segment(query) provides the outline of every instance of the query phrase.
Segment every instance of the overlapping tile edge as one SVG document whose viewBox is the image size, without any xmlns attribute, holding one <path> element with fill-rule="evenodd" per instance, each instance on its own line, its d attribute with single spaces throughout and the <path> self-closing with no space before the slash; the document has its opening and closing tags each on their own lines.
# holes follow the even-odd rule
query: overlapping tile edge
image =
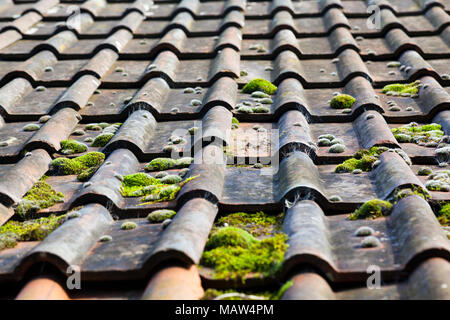
<svg viewBox="0 0 450 320">
<path fill-rule="evenodd" d="M 156 156 L 145 151 L 150 135 L 136 133 L 133 129 L 140 126 L 151 132 L 158 123 L 166 119 L 161 111 L 161 97 L 168 97 L 170 88 L 180 88 L 198 81 L 177 80 L 177 67 L 182 62 L 180 44 L 168 45 L 162 41 L 154 61 L 145 73 L 135 81 L 126 82 L 125 87 L 136 88 L 144 86 L 122 109 L 120 113 L 125 122 L 115 136 L 103 149 L 112 165 L 108 169 L 106 162 L 90 180 L 91 184 L 78 193 L 73 205 L 84 204 L 80 218 L 67 222 L 24 256 L 23 260 L 15 268 L 3 273 L 20 278 L 31 264 L 41 261 L 49 261 L 64 270 L 68 265 L 80 263 L 111 220 L 107 207 L 112 203 L 119 207 L 118 180 L 113 175 L 132 173 L 141 161 L 148 161 Z M 385 121 L 409 121 L 408 117 L 395 116 L 385 110 L 373 88 L 392 82 L 378 80 L 372 77 L 362 58 L 368 58 L 360 51 L 349 31 L 350 25 L 340 9 L 340 1 L 325 1 L 321 13 L 326 23 L 333 21 L 324 35 L 351 40 L 335 46 L 332 56 L 340 59 L 336 64 L 339 81 L 317 81 L 305 78 L 302 55 L 297 43 L 284 44 L 284 36 L 295 40 L 295 27 L 286 23 L 292 13 L 289 1 L 274 1 L 272 11 L 274 24 L 268 36 L 273 36 L 275 43 L 271 58 L 277 57 L 269 79 L 279 86 L 279 93 L 288 92 L 292 95 L 276 94 L 270 113 L 264 117 L 238 116 L 241 121 L 277 121 L 282 129 L 293 128 L 286 116 L 302 118 L 306 116 L 313 123 L 321 118 L 302 95 L 304 89 L 315 89 L 330 85 L 334 88 L 345 86 L 344 91 L 357 97 L 356 106 L 348 116 L 332 115 L 327 118 L 327 122 L 353 121 L 361 147 L 367 148 L 376 145 L 398 145 Z M 68 137 L 80 120 L 83 109 L 92 95 L 119 57 L 122 50 L 130 40 L 144 18 L 144 11 L 132 7 L 109 33 L 109 38 L 94 50 L 95 54 L 82 70 L 64 80 L 56 79 L 58 85 L 71 86 L 48 111 L 54 116 L 30 138 L 17 156 L 2 159 L 9 163 L 18 163 L 1 178 L 2 223 L 12 215 L 11 205 L 17 202 L 45 172 L 53 153 L 61 149 L 58 142 Z M 189 264 L 198 263 L 224 192 L 225 166 L 198 166 L 194 164 L 191 171 L 192 177 L 201 171 L 200 178 L 193 181 L 182 189 L 177 199 L 178 215 L 163 233 L 156 246 L 150 249 L 133 277 L 143 278 L 156 264 L 172 257 Z M 423 112 L 422 121 L 437 119 L 447 133 L 449 96 L 443 87 L 449 84 L 423 57 L 424 53 L 418 45 L 412 45 L 408 38 L 408 33 L 395 18 L 395 10 L 382 3 L 383 34 L 392 45 L 393 54 L 405 67 L 400 80 L 407 83 L 419 79 L 429 88 L 420 88 L 418 103 Z M 200 81 L 201 86 L 210 87 L 199 112 L 203 119 L 203 131 L 207 137 L 208 128 L 219 127 L 219 141 L 227 142 L 227 129 L 231 124 L 232 110 L 237 101 L 237 85 L 233 79 L 239 78 L 239 56 L 241 33 L 236 37 L 225 37 L 224 44 L 216 46 L 208 78 Z M 310 190 L 317 193 L 316 205 L 333 211 L 337 209 L 327 200 L 314 163 L 327 163 L 328 158 L 315 154 L 316 148 L 310 134 L 299 133 L 293 139 L 280 142 L 281 167 L 276 182 L 276 202 L 282 205 L 284 200 L 299 191 Z M 15 102 L 38 85 L 52 83 L 42 81 L 43 66 L 57 63 L 64 48 L 75 42 L 80 30 L 67 30 L 56 34 L 29 59 L 20 70 L 3 75 L 0 93 L 3 120 L 10 121 Z M 405 236 L 405 247 L 415 236 L 428 238 L 441 237 L 438 242 L 432 241 L 429 246 L 407 248 L 412 253 L 401 261 L 402 268 L 413 277 L 424 268 L 433 282 L 433 274 L 446 275 L 433 265 L 448 269 L 449 248 L 446 240 L 428 205 L 422 203 L 428 213 L 424 218 L 418 213 L 416 219 L 428 219 L 431 227 Z M 385 198 L 396 188 L 407 185 L 424 186 L 397 155 L 391 159 L 387 160 L 377 169 L 373 182 L 380 198 Z M 332 255 L 332 243 L 328 248 L 320 248 L 315 257 L 326 257 L 321 261 L 305 260 L 324 273 L 329 281 L 361 281 L 365 270 L 361 269 L 347 278 L 340 272 Z M 433 20 L 437 33 L 449 31 L 448 15 L 437 1 L 422 1 L 423 12 L 437 19 Z M 194 1 L 182 1 L 174 21 L 182 20 L 185 25 L 176 23 L 165 30 L 180 30 L 189 35 L 189 22 L 185 22 L 186 13 L 192 14 L 191 19 L 196 17 L 193 7 Z M 243 6 L 232 6 L 221 15 L 226 19 L 233 12 L 232 22 L 223 24 L 220 30 L 223 35 L 229 28 L 243 28 Z M 98 14 L 96 8 L 107 5 L 99 1 L 88 1 L 83 6 L 81 15 L 86 23 L 93 23 Z M 288 292 L 288 296 L 301 297 L 314 273 L 295 277 L 295 287 L 300 286 L 297 292 Z M 33 24 L 42 18 L 34 16 L 46 11 L 57 2 L 40 1 L 43 5 L 26 14 L 35 19 Z M 21 24 L 28 18 L 3 29 L 3 33 L 13 31 L 23 36 L 31 26 Z M 307 167 L 315 177 L 303 177 L 284 171 L 296 166 Z M 93 271 L 86 270 L 86 279 L 101 280 L 103 275 L 95 272 L 95 260 L 89 264 Z M 290 245 L 301 265 L 307 253 L 301 251 L 301 243 Z M 72 230 L 89 234 L 82 242 L 71 242 Z M 221 146 L 210 144 L 203 147 L 203 154 L 222 152 Z M 429 297 L 448 298 L 448 291 L 431 286 L 434 291 Z M 419 288 L 415 287 L 405 297 L 421 297 Z M 294 259 L 287 259 L 287 269 L 295 267 Z M 291 154 L 282 151 L 303 145 Z M 105 87 L 117 85 L 114 81 L 105 81 Z M 345 293 L 337 293 L 326 297 L 345 297 Z M 160 90 L 148 92 L 156 84 Z M 123 165 L 124 159 L 129 159 L 130 165 Z M 301 228 L 288 233 L 304 232 Z M 323 294 L 329 295 L 331 289 L 327 288 Z M 64 244 L 75 247 L 65 250 Z M 26 120 L 38 120 L 38 115 Z M 238 81 L 241 86 L 246 81 Z"/>
</svg>

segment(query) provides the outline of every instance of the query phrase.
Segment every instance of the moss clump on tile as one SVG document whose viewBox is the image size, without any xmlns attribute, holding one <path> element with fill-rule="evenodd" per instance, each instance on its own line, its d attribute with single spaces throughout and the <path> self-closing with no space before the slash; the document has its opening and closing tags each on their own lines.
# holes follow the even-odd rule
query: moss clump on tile
<svg viewBox="0 0 450 320">
<path fill-rule="evenodd" d="M 114 135 L 113 133 L 102 133 L 94 138 L 94 140 L 91 145 L 93 147 L 103 147 L 111 140 Z"/>
<path fill-rule="evenodd" d="M 239 128 L 240 123 L 237 118 L 233 117 L 232 118 L 232 129 L 236 129 Z"/>
<path fill-rule="evenodd" d="M 241 213 L 235 213 L 219 218 L 209 237 L 201 262 L 203 266 L 214 268 L 214 277 L 225 279 L 240 279 L 244 283 L 246 275 L 270 277 L 274 276 L 280 268 L 287 248 L 287 236 L 280 231 L 282 216 L 267 215 L 262 212 L 254 214 Z"/>
<path fill-rule="evenodd" d="M 0 250 L 16 247 L 18 241 L 40 241 L 62 224 L 65 220 L 65 215 L 58 216 L 52 215 L 51 216 L 22 222 L 18 221 L 10 221 L 0 227 Z"/>
<path fill-rule="evenodd" d="M 373 219 L 389 215 L 392 208 L 392 204 L 390 202 L 379 199 L 373 199 L 364 203 L 361 207 L 351 214 L 348 218 L 349 220 L 366 219 Z"/>
<path fill-rule="evenodd" d="M 222 226 L 226 225 L 244 228 L 256 236 L 269 235 L 280 230 L 283 220 L 283 214 L 275 215 L 268 215 L 261 211 L 256 213 L 247 213 L 241 212 L 229 214 L 218 219 L 216 224 Z"/>
<path fill-rule="evenodd" d="M 369 149 L 362 149 L 358 151 L 354 154 L 352 158 L 346 160 L 342 163 L 335 167 L 335 173 L 348 173 L 353 172 L 356 168 L 366 172 L 371 171 L 373 164 L 377 161 L 380 154 L 388 150 L 388 148 L 384 147 L 376 147 L 376 146 Z"/>
<path fill-rule="evenodd" d="M 156 158 L 151 161 L 146 165 L 144 169 L 148 171 L 162 171 L 175 168 L 185 168 L 190 166 L 194 159 L 190 157 L 184 157 L 179 159 L 163 158 Z"/>
<path fill-rule="evenodd" d="M 431 147 L 437 147 L 445 133 L 441 129 L 441 125 L 434 123 L 423 125 L 419 125 L 415 122 L 412 122 L 406 125 L 391 129 L 394 136 L 399 143 L 406 143 L 410 142 Z"/>
<path fill-rule="evenodd" d="M 105 155 L 100 152 L 91 152 L 72 159 L 66 158 L 57 158 L 52 161 L 51 167 L 57 174 L 68 175 L 77 174 L 78 181 L 85 181 L 89 179 L 96 171 L 105 160 Z"/>
<path fill-rule="evenodd" d="M 137 224 L 133 222 L 129 221 L 128 222 L 124 222 L 122 223 L 120 228 L 123 230 L 131 230 L 136 228 L 137 226 Z"/>
<path fill-rule="evenodd" d="M 384 86 L 382 90 L 382 93 L 386 94 L 397 95 L 401 95 L 410 96 L 415 95 L 418 93 L 418 89 L 421 85 L 419 80 L 416 81 L 408 84 L 403 84 L 397 83 Z"/>
<path fill-rule="evenodd" d="M 330 103 L 330 107 L 334 109 L 346 109 L 351 108 L 351 106 L 355 103 L 356 99 L 350 95 L 344 94 L 339 94 L 331 99 Z"/>
<path fill-rule="evenodd" d="M 393 196 L 389 199 L 390 201 L 395 203 L 400 200 L 409 196 L 417 195 L 426 200 L 430 199 L 431 197 L 429 193 L 424 189 L 421 187 L 413 185 L 409 186 L 411 187 L 406 188 L 404 187 L 400 188 L 396 188 L 393 193 Z"/>
<path fill-rule="evenodd" d="M 61 146 L 61 153 L 64 154 L 68 154 L 81 153 L 87 151 L 87 145 L 85 145 L 85 144 L 72 139 L 68 139 L 70 140 L 63 140 L 60 142 Z"/>
<path fill-rule="evenodd" d="M 141 200 L 145 204 L 156 202 L 173 200 L 178 192 L 184 184 L 198 177 L 199 176 L 190 177 L 181 182 L 181 178 L 177 175 L 177 183 L 166 183 L 169 179 L 163 180 L 166 178 L 171 176 L 166 176 L 160 179 L 157 179 L 146 173 L 135 173 L 123 177 L 123 180 L 120 189 L 121 194 L 126 197 L 142 197 Z M 174 182 L 173 180 L 168 182 Z"/>
<path fill-rule="evenodd" d="M 32 186 L 32 187 L 19 202 L 15 209 L 15 213 L 22 217 L 26 217 L 38 211 L 52 206 L 57 203 L 63 202 L 64 195 L 60 192 L 56 192 L 49 184 L 45 182 L 46 176 L 43 176 L 40 180 Z"/>
<path fill-rule="evenodd" d="M 437 171 L 433 173 L 428 176 L 428 180 L 425 184 L 425 186 L 428 190 L 433 191 L 449 192 L 450 190 L 450 170 L 444 170 L 440 171 Z"/>
<path fill-rule="evenodd" d="M 162 210 L 156 210 L 152 212 L 147 216 L 147 220 L 151 223 L 160 223 L 166 220 L 166 219 L 170 219 L 174 217 L 176 213 L 174 210 L 164 209 L 160 209 Z"/>
<path fill-rule="evenodd" d="M 288 237 L 284 234 L 278 234 L 272 237 L 260 240 L 255 238 L 244 230 L 232 227 L 223 227 L 213 233 L 207 243 L 207 250 L 203 254 L 201 262 L 204 266 L 214 268 L 216 278 L 236 279 L 240 278 L 243 282 L 245 276 L 250 273 L 254 273 L 257 276 L 263 276 L 267 277 L 275 275 L 281 267 L 284 256 L 288 246 L 286 242 Z M 241 230 L 240 232 L 235 230 Z"/>
<path fill-rule="evenodd" d="M 256 91 L 260 91 L 270 95 L 272 95 L 276 92 L 277 88 L 277 87 L 270 82 L 266 80 L 259 78 L 257 78 L 252 80 L 243 87 L 242 92 L 250 94 Z"/>
<path fill-rule="evenodd" d="M 442 226 L 450 226 L 450 203 L 446 203 L 448 204 L 444 204 L 436 215 L 438 220 Z"/>
</svg>

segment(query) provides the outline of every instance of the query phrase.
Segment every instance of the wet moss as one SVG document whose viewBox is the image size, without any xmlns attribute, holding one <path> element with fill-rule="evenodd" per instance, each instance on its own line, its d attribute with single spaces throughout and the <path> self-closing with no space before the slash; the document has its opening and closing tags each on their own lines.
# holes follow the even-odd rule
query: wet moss
<svg viewBox="0 0 450 320">
<path fill-rule="evenodd" d="M 373 147 L 369 149 L 362 149 L 358 151 L 354 154 L 352 158 L 346 160 L 342 163 L 335 167 L 335 173 L 346 173 L 353 172 L 356 168 L 366 172 L 371 171 L 373 165 L 378 159 L 379 155 L 389 149 L 385 147 Z"/>
<path fill-rule="evenodd" d="M 18 241 L 40 241 L 61 225 L 65 220 L 65 215 L 58 216 L 52 215 L 51 216 L 22 222 L 18 221 L 10 221 L 0 227 L 0 250 L 16 247 Z"/>
<path fill-rule="evenodd" d="M 257 78 L 252 80 L 243 87 L 242 92 L 244 93 L 248 93 L 250 94 L 256 91 L 260 91 L 271 95 L 275 93 L 277 89 L 277 87 L 270 82 L 266 80 L 259 78 Z"/>
<path fill-rule="evenodd" d="M 89 179 L 97 170 L 104 161 L 105 157 L 104 153 L 98 152 L 91 152 L 72 159 L 66 158 L 58 158 L 54 159 L 51 163 L 51 168 L 55 173 L 64 175 L 68 175 L 77 174 L 78 181 L 85 181 Z"/>
<path fill-rule="evenodd" d="M 344 94 L 339 94 L 331 99 L 330 103 L 330 107 L 334 109 L 346 109 L 351 108 L 351 106 L 355 103 L 356 99 L 350 95 Z"/>
<path fill-rule="evenodd" d="M 26 217 L 37 212 L 38 211 L 52 206 L 57 203 L 63 202 L 64 195 L 60 192 L 56 192 L 49 184 L 44 181 L 47 177 L 45 176 L 32 186 L 32 187 L 19 202 L 15 209 L 15 213 L 22 217 Z"/>
<path fill-rule="evenodd" d="M 390 202 L 379 199 L 373 199 L 366 202 L 358 209 L 349 216 L 348 220 L 367 219 L 373 219 L 389 215 L 392 208 L 392 204 Z"/>
<path fill-rule="evenodd" d="M 61 146 L 61 153 L 65 154 L 69 154 L 80 153 L 87 151 L 87 145 L 72 139 L 68 139 L 70 140 L 63 140 L 60 142 Z"/>
</svg>

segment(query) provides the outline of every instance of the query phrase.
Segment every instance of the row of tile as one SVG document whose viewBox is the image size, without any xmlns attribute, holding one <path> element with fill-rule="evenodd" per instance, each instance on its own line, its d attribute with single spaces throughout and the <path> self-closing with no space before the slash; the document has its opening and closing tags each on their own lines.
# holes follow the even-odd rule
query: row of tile
<svg viewBox="0 0 450 320">
<path fill-rule="evenodd" d="M 194 198 L 183 205 L 167 228 L 163 228 L 161 224 L 150 224 L 142 218 L 113 221 L 107 209 L 99 204 L 89 204 L 78 210 L 81 216 L 69 220 L 41 242 L 22 242 L 17 247 L 0 251 L 0 281 L 5 282 L 20 280 L 34 264 L 45 262 L 55 266 L 64 274 L 70 265 L 80 266 L 83 281 L 142 280 L 166 262 L 190 265 L 199 263 L 208 235 L 218 211 L 216 206 L 206 199 Z M 289 246 L 278 281 L 286 280 L 304 267 L 312 268 L 325 276 L 324 283 L 364 284 L 368 276 L 367 271 L 370 266 L 378 266 L 383 282 L 402 281 L 407 275 L 412 276 L 431 261 L 443 259 L 441 265 L 447 265 L 450 254 L 450 245 L 427 202 L 415 195 L 397 202 L 390 217 L 369 221 L 348 221 L 345 215 L 327 217 L 315 202 L 308 200 L 299 201 L 287 211 L 283 228 L 289 237 Z M 355 236 L 355 231 L 362 226 L 368 226 L 375 230 L 380 242 L 378 247 L 362 248 L 360 237 Z M 237 283 L 212 278 L 205 271 L 199 270 L 205 287 L 223 287 Z M 257 278 L 246 279 L 245 287 L 274 283 L 277 279 Z M 135 222 L 138 226 L 131 231 L 119 228 L 125 220 Z M 109 235 L 114 240 L 107 242 L 97 242 L 102 235 Z M 445 283 L 447 277 L 434 279 Z M 300 292 L 290 292 L 296 295 Z"/>
</svg>

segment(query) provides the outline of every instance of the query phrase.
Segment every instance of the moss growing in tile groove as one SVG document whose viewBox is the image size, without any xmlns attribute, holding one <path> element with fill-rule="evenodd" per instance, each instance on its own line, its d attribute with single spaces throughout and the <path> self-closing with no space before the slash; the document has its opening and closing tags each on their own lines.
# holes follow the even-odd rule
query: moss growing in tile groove
<svg viewBox="0 0 450 320">
<path fill-rule="evenodd" d="M 445 203 L 447 204 L 444 204 L 436 215 L 436 216 L 438 220 L 442 226 L 450 226 L 450 203 Z"/>
<path fill-rule="evenodd" d="M 177 213 L 173 210 L 163 209 L 159 210 L 156 210 L 152 212 L 147 216 L 147 220 L 151 223 L 160 223 L 166 220 L 166 219 L 170 219 L 174 217 L 176 214 Z"/>
<path fill-rule="evenodd" d="M 425 186 L 428 190 L 433 191 L 439 191 L 446 192 L 450 191 L 450 170 L 443 170 L 441 171 L 437 171 L 433 173 L 428 176 L 428 180 L 425 184 Z"/>
<path fill-rule="evenodd" d="M 270 82 L 266 80 L 259 78 L 257 78 L 252 80 L 243 87 L 242 92 L 250 94 L 256 91 L 260 91 L 270 95 L 272 95 L 276 92 L 277 88 L 277 87 Z"/>
<path fill-rule="evenodd" d="M 414 122 L 409 123 L 409 124 L 399 127 L 391 129 L 394 136 L 399 143 L 403 143 L 412 142 L 418 144 L 423 144 L 427 146 L 437 146 L 441 139 L 444 135 L 444 133 L 441 129 L 441 125 L 434 123 L 421 126 Z M 433 144 L 429 143 L 433 142 Z"/>
<path fill-rule="evenodd" d="M 0 227 L 0 250 L 8 248 L 12 248 L 16 246 L 18 241 L 40 241 L 62 224 L 66 220 L 64 215 L 59 216 L 51 215 L 51 216 L 22 222 L 16 221 L 10 221 Z"/>
<path fill-rule="evenodd" d="M 369 149 L 362 149 L 358 151 L 354 154 L 352 158 L 346 160 L 342 163 L 335 167 L 335 173 L 348 173 L 353 172 L 356 168 L 366 172 L 371 171 L 373 164 L 377 161 L 380 154 L 388 150 L 388 147 L 373 147 Z"/>
<path fill-rule="evenodd" d="M 104 153 L 98 152 L 91 152 L 72 159 L 66 158 L 58 158 L 54 159 L 51 163 L 51 168 L 55 173 L 64 175 L 68 175 L 77 174 L 78 181 L 86 181 L 94 174 L 104 161 L 105 157 Z"/>
<path fill-rule="evenodd" d="M 81 153 L 87 151 L 87 145 L 72 139 L 68 139 L 70 140 L 63 140 L 60 142 L 61 146 L 61 151 L 59 151 L 63 154 L 68 154 Z"/>
<path fill-rule="evenodd" d="M 349 220 L 366 219 L 373 219 L 389 215 L 392 208 L 392 204 L 390 202 L 379 199 L 373 199 L 364 203 L 361 207 L 351 214 L 350 214 L 348 218 Z"/>
<path fill-rule="evenodd" d="M 389 94 L 397 93 L 397 95 L 401 95 L 410 96 L 416 95 L 418 93 L 418 89 L 421 85 L 420 80 L 415 80 L 417 81 L 407 84 L 403 84 L 397 83 L 384 86 L 382 90 L 382 93 L 387 94 L 391 93 Z"/>
<path fill-rule="evenodd" d="M 185 168 L 190 166 L 194 159 L 190 157 L 184 157 L 179 159 L 163 158 L 156 158 L 151 161 L 146 165 L 144 169 L 148 171 L 162 171 L 174 168 Z"/>
<path fill-rule="evenodd" d="M 339 94 L 331 99 L 330 103 L 330 107 L 334 109 L 349 109 L 355 103 L 356 99 L 350 95 L 344 94 Z"/>
<path fill-rule="evenodd" d="M 32 186 L 32 187 L 19 202 L 15 209 L 15 213 L 22 217 L 26 217 L 37 212 L 38 211 L 52 206 L 57 203 L 63 202 L 64 195 L 60 192 L 56 192 L 51 186 L 44 181 L 48 177 L 43 176 L 40 180 Z"/>
<path fill-rule="evenodd" d="M 261 211 L 256 213 L 247 213 L 241 212 L 229 214 L 218 219 L 216 224 L 222 226 L 229 225 L 249 230 L 252 234 L 256 236 L 269 235 L 280 230 L 283 220 L 283 214 L 275 215 L 268 215 Z"/>
<path fill-rule="evenodd" d="M 95 137 L 91 145 L 93 147 L 103 147 L 111 140 L 114 135 L 113 133 L 103 133 Z"/>
<path fill-rule="evenodd" d="M 215 278 L 239 280 L 245 283 L 245 276 L 249 274 L 257 276 L 273 277 L 280 269 L 287 247 L 287 236 L 279 231 L 281 223 L 282 216 L 274 216 L 266 215 L 261 212 L 257 212 L 253 218 L 251 214 L 241 213 L 235 213 L 228 216 L 222 217 L 217 221 L 216 225 L 224 225 L 221 227 L 214 226 L 201 259 L 201 265 L 213 268 Z"/>
<path fill-rule="evenodd" d="M 181 177 L 177 176 L 177 179 L 173 179 L 172 176 L 166 176 L 160 179 L 157 179 L 145 173 L 135 173 L 123 177 L 122 185 L 119 190 L 123 197 L 142 197 L 142 205 L 163 201 L 168 201 L 173 200 L 178 192 L 184 184 L 198 177 L 199 175 L 188 178 L 183 181 L 181 181 Z M 163 182 L 166 177 L 171 177 L 165 183 Z M 175 181 L 180 181 L 175 183 Z"/>
</svg>

